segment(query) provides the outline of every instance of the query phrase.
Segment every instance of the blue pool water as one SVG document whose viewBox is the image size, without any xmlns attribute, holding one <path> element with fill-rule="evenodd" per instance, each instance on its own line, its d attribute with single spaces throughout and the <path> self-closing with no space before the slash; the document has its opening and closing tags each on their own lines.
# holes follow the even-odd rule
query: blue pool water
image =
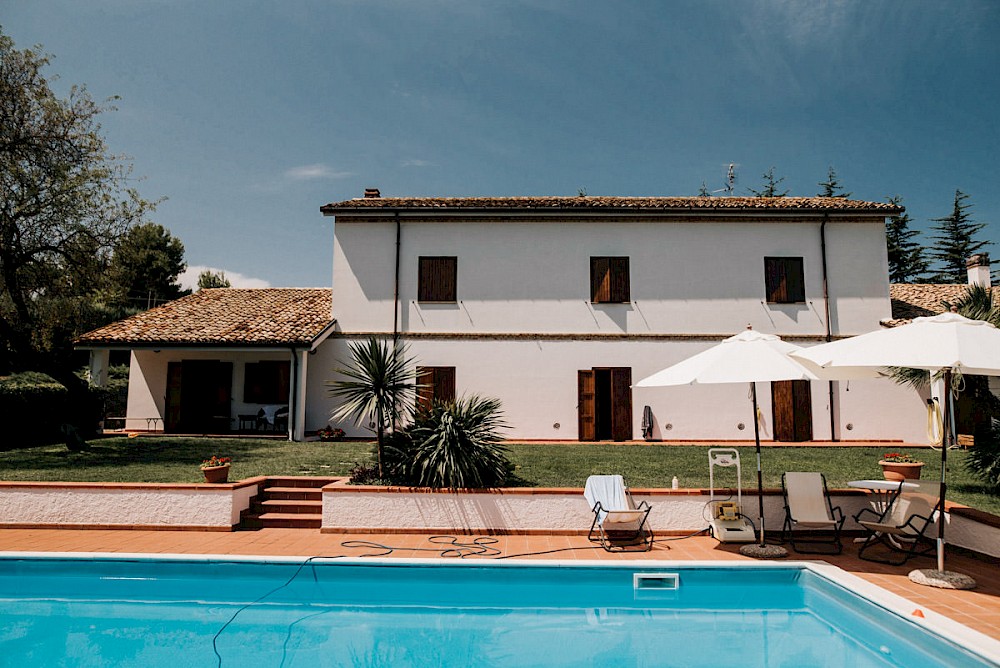
<svg viewBox="0 0 1000 668">
<path fill-rule="evenodd" d="M 296 563 L 38 558 L 0 558 L 0 665 L 21 666 L 286 666 L 851 666 L 975 666 L 994 665 L 804 568 L 647 567 L 498 564 L 483 561 L 441 564 L 326 562 Z M 669 590 L 670 579 L 651 579 L 636 588 L 634 573 L 677 573 L 678 588 Z"/>
</svg>

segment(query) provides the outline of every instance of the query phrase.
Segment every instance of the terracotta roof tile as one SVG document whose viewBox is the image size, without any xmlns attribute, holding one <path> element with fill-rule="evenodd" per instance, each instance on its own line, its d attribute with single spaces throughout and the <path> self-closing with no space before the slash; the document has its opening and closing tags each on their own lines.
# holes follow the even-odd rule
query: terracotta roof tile
<svg viewBox="0 0 1000 668">
<path fill-rule="evenodd" d="M 308 345 L 332 323 L 332 293 L 331 289 L 288 288 L 244 289 L 220 288 L 202 290 L 193 294 L 86 333 L 76 340 L 76 345 L 220 345 L 225 346 Z"/>
<path fill-rule="evenodd" d="M 968 288 L 968 284 L 890 284 L 891 309 L 892 319 L 881 321 L 883 325 L 890 327 L 905 324 L 914 318 L 937 315 L 945 311 L 942 301 L 954 302 L 962 298 Z M 994 300 L 1000 307 L 1000 291 L 994 291 Z"/>
<path fill-rule="evenodd" d="M 702 210 L 796 210 L 862 212 L 889 215 L 902 212 L 903 208 L 887 203 L 820 197 L 614 197 L 585 196 L 581 197 L 413 197 L 393 198 L 373 197 L 352 199 L 328 204 L 321 207 L 323 214 L 333 214 L 359 210 L 402 209 L 420 210 L 429 209 L 473 210 L 478 209 L 582 209 L 683 211 Z"/>
</svg>

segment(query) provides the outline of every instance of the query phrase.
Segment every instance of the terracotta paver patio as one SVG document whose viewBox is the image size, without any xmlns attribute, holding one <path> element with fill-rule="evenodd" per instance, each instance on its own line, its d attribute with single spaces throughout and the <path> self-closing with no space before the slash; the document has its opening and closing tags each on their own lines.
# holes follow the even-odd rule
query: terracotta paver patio
<svg viewBox="0 0 1000 668">
<path fill-rule="evenodd" d="M 750 560 L 738 553 L 738 545 L 721 544 L 706 535 L 680 539 L 659 537 L 650 552 L 607 553 L 582 536 L 515 535 L 511 536 L 458 536 L 433 539 L 427 534 L 325 534 L 309 529 L 268 529 L 233 532 L 38 529 L 0 529 L 0 551 L 204 554 L 274 556 L 328 556 L 423 558 L 433 557 L 562 559 L 709 561 Z M 910 583 L 906 575 L 914 568 L 935 568 L 934 558 L 920 557 L 903 566 L 883 565 L 857 559 L 855 546 L 849 542 L 841 556 L 800 555 L 790 550 L 790 560 L 824 560 L 914 602 L 915 608 L 932 610 L 1000 641 L 1000 568 L 989 558 L 949 552 L 947 568 L 974 576 L 979 586 L 972 591 L 949 591 Z"/>
</svg>

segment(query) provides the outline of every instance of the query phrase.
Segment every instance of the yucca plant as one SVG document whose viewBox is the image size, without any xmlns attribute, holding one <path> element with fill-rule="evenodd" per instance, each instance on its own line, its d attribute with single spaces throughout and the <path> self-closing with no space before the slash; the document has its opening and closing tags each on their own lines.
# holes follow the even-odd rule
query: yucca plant
<svg viewBox="0 0 1000 668">
<path fill-rule="evenodd" d="M 418 414 L 407 431 L 412 442 L 413 456 L 410 473 L 418 485 L 435 488 L 485 488 L 498 486 L 506 479 L 510 467 L 501 433 L 508 425 L 504 422 L 499 399 L 471 395 L 452 402 L 434 402 L 429 409 Z"/>
<path fill-rule="evenodd" d="M 351 358 L 350 364 L 334 370 L 346 380 L 327 381 L 329 395 L 342 400 L 342 404 L 331 413 L 334 420 L 351 419 L 357 424 L 367 421 L 369 428 L 375 432 L 377 441 L 378 472 L 380 479 L 384 476 L 383 463 L 384 438 L 386 430 L 411 413 L 416 391 L 416 373 L 413 360 L 406 356 L 407 347 L 394 345 L 373 336 L 363 341 L 349 343 Z"/>
</svg>

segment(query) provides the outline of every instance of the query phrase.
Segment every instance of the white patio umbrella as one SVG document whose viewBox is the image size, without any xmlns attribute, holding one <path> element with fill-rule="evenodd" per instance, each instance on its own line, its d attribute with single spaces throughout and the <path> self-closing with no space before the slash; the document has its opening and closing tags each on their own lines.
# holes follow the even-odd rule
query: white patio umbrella
<svg viewBox="0 0 1000 668">
<path fill-rule="evenodd" d="M 951 418 L 953 414 L 952 377 L 955 372 L 974 375 L 1000 375 L 1000 331 L 990 323 L 966 318 L 953 312 L 930 317 L 915 318 L 911 323 L 797 351 L 791 355 L 815 371 L 825 375 L 841 373 L 850 374 L 864 368 L 889 367 L 907 367 L 929 370 L 932 374 L 943 370 L 945 400 L 947 404 L 944 408 L 944 440 L 941 450 L 941 477 L 938 525 L 938 571 L 944 572 L 944 507 L 946 492 L 947 451 L 952 437 Z"/>
<path fill-rule="evenodd" d="M 759 518 L 759 547 L 764 548 L 764 520 L 760 438 L 756 389 L 756 382 L 792 380 L 818 380 L 819 376 L 791 358 L 788 354 L 802 348 L 783 341 L 779 337 L 754 331 L 748 327 L 746 331 L 726 339 L 715 346 L 637 382 L 634 387 L 650 387 L 703 384 L 749 383 L 753 414 L 754 432 L 756 448 Z"/>
</svg>

